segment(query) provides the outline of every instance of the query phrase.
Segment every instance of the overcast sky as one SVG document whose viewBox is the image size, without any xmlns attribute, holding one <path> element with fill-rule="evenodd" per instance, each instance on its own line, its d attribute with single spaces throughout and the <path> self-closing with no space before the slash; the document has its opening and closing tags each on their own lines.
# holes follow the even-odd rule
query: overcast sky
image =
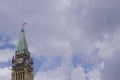
<svg viewBox="0 0 120 80">
<path fill-rule="evenodd" d="M 34 75 L 35 80 L 120 80 L 120 35 L 120 0 L 0 0 L 0 80 L 11 80 L 11 59 L 15 52 L 18 43 L 21 27 L 21 23 L 26 20 L 27 24 L 25 27 L 25 32 L 29 50 L 34 60 L 34 64 L 35 70 Z"/>
</svg>

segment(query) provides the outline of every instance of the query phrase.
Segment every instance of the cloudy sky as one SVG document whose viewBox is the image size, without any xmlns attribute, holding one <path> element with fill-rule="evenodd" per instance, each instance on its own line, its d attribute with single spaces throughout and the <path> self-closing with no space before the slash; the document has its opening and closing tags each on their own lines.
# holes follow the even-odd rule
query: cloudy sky
<svg viewBox="0 0 120 80">
<path fill-rule="evenodd" d="M 35 69 L 34 70 L 35 80 L 120 80 L 120 35 L 120 0 L 0 0 L 0 80 L 11 80 L 11 59 L 15 52 L 18 43 L 20 32 L 21 26 L 21 22 L 25 21 L 28 23 L 25 27 L 26 36 L 29 49 L 34 60 L 34 65 Z"/>
</svg>

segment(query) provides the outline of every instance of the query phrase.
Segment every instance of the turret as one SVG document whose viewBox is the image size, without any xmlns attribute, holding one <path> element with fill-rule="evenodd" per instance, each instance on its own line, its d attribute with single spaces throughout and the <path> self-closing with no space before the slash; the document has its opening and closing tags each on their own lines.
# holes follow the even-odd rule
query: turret
<svg viewBox="0 0 120 80">
<path fill-rule="evenodd" d="M 31 63 L 33 66 L 33 58 L 31 58 Z"/>
<path fill-rule="evenodd" d="M 15 59 L 13 55 L 12 62 L 12 66 L 15 66 Z"/>
<path fill-rule="evenodd" d="M 33 68 L 33 58 L 31 58 L 30 65 L 31 68 Z"/>
<path fill-rule="evenodd" d="M 13 64 L 15 60 L 13 55 L 12 62 Z"/>
</svg>

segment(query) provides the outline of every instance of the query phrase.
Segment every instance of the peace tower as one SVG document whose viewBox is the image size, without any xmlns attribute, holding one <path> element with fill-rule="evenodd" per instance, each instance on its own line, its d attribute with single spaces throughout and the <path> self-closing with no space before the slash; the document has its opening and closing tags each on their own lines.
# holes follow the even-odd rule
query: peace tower
<svg viewBox="0 0 120 80">
<path fill-rule="evenodd" d="M 24 28 L 22 27 L 20 35 L 19 42 L 17 48 L 15 52 L 15 56 L 13 56 L 12 61 L 12 80 L 34 80 L 34 75 L 33 70 L 34 72 L 33 65 L 33 60 L 30 55 L 30 52 L 29 52 L 26 40 Z"/>
</svg>

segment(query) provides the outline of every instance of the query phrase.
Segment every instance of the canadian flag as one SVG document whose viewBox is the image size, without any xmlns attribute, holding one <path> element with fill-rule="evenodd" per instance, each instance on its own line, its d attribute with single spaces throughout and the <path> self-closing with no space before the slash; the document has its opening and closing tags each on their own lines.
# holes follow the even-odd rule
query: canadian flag
<svg viewBox="0 0 120 80">
<path fill-rule="evenodd" d="M 25 26 L 27 23 L 26 22 L 22 22 L 22 26 Z"/>
</svg>

